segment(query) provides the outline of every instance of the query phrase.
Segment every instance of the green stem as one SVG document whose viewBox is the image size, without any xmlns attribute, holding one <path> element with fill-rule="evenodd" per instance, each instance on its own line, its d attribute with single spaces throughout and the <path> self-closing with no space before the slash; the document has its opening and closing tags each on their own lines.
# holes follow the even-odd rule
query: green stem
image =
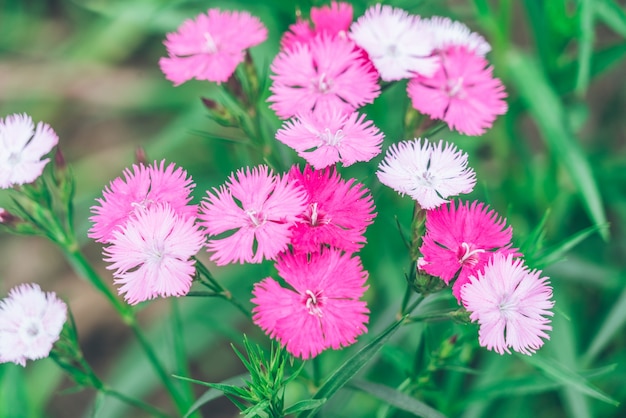
<svg viewBox="0 0 626 418">
<path fill-rule="evenodd" d="M 404 316 L 411 313 L 411 312 L 415 310 L 424 299 L 425 298 L 421 295 L 418 295 L 418 297 L 402 314 L 402 316 Z"/>
<path fill-rule="evenodd" d="M 408 323 L 412 323 L 428 321 L 430 322 L 446 320 L 453 318 L 456 311 L 451 311 L 448 310 L 444 311 L 438 311 L 426 314 L 407 317 L 406 322 Z"/>
<path fill-rule="evenodd" d="M 116 398 L 121 401 L 136 407 L 143 410 L 156 417 L 171 418 L 171 415 L 169 415 L 156 408 L 137 399 L 129 397 L 108 387 L 103 387 L 100 391 L 108 395 Z"/>
<path fill-rule="evenodd" d="M 181 319 L 180 308 L 178 304 L 177 298 L 170 298 L 171 309 L 172 329 L 174 350 L 176 362 L 177 375 L 190 376 L 190 371 L 188 365 L 184 341 L 184 325 Z M 193 402 L 194 398 L 193 390 L 190 382 L 183 381 L 181 383 L 186 401 L 189 405 Z M 200 416 L 196 414 L 195 416 Z"/>
</svg>

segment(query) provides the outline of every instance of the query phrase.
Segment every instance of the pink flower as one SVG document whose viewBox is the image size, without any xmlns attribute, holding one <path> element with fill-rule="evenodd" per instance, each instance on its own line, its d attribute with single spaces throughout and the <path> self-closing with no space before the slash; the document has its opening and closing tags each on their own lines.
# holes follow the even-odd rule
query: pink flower
<svg viewBox="0 0 626 418">
<path fill-rule="evenodd" d="M 376 174 L 380 181 L 403 195 L 407 194 L 417 201 L 423 209 L 433 209 L 446 202 L 448 197 L 462 193 L 470 193 L 473 189 L 476 182 L 474 169 L 468 167 L 467 154 L 458 150 L 453 144 L 447 143 L 443 147 L 443 140 L 436 144 L 431 143 L 426 139 L 421 144 L 421 139 L 416 139 L 412 141 L 403 141 L 390 147 Z"/>
<path fill-rule="evenodd" d="M 194 261 L 190 258 L 197 253 L 204 243 L 204 234 L 195 224 L 195 218 L 180 216 L 166 203 L 151 206 L 136 212 L 133 218 L 129 219 L 121 229 L 115 230 L 109 246 L 104 247 L 105 261 L 113 263 L 106 268 L 114 270 L 115 284 L 120 285 L 119 292 L 130 305 L 158 297 L 180 296 L 188 293 L 195 273 Z"/>
<path fill-rule="evenodd" d="M 165 161 L 161 161 L 159 166 L 156 161 L 152 166 L 147 167 L 142 164 L 132 166 L 132 172 L 128 168 L 124 172 L 124 179 L 119 177 L 112 181 L 104 190 L 102 199 L 96 199 L 99 205 L 90 207 L 94 215 L 89 219 L 94 223 L 89 232 L 89 237 L 103 243 L 109 242 L 112 238 L 114 231 L 122 227 L 127 220 L 133 217 L 138 210 L 142 210 L 156 204 L 167 203 L 179 215 L 185 217 L 195 217 L 197 212 L 197 206 L 188 204 L 191 199 L 190 193 L 195 186 L 186 171 L 172 163 L 165 167 Z"/>
<path fill-rule="evenodd" d="M 331 37 L 337 36 L 345 37 L 353 18 L 353 9 L 351 4 L 343 2 L 337 2 L 333 1 L 329 6 L 315 7 L 311 8 L 310 14 L 314 27 L 312 28 L 308 21 L 299 19 L 296 23 L 289 26 L 289 31 L 285 33 L 281 41 L 281 48 L 288 50 L 292 49 L 296 43 L 308 43 L 312 41 L 317 34 L 324 34 Z"/>
<path fill-rule="evenodd" d="M 37 284 L 22 284 L 12 289 L 9 293 L 8 297 L 0 301 L 0 363 L 12 362 L 25 367 L 26 360 L 35 360 L 47 357 L 52 349 L 54 343 L 58 340 L 67 317 L 67 305 L 52 292 L 44 293 Z"/>
<path fill-rule="evenodd" d="M 299 214 L 305 210 L 306 195 L 301 188 L 288 181 L 286 176 L 275 176 L 267 166 L 262 165 L 252 169 L 240 170 L 230 176 L 228 182 L 212 193 L 208 192 L 202 204 L 200 218 L 209 235 L 214 236 L 236 230 L 227 237 L 210 240 L 207 245 L 208 251 L 213 252 L 211 259 L 220 265 L 236 262 L 260 263 L 264 259 L 273 259 L 281 252 L 286 250 L 291 238 L 290 228 Z"/>
<path fill-rule="evenodd" d="M 355 343 L 357 335 L 367 332 L 368 312 L 366 302 L 359 300 L 367 289 L 365 285 L 368 275 L 363 269 L 359 258 L 344 254 L 337 250 L 329 249 L 312 255 L 283 253 L 276 263 L 276 268 L 290 288 L 284 288 L 276 281 L 269 277 L 254 286 L 252 303 L 258 305 L 253 310 L 253 320 L 259 326 L 272 338 L 276 338 L 292 355 L 305 359 L 315 357 L 324 350 L 329 348 L 338 349 Z"/>
<path fill-rule="evenodd" d="M 32 118 L 25 114 L 12 114 L 0 120 L 0 189 L 4 189 L 33 182 L 40 176 L 49 160 L 48 158 L 42 159 L 58 142 L 58 137 L 49 125 L 40 121 L 35 128 Z"/>
<path fill-rule="evenodd" d="M 389 81 L 412 77 L 418 74 L 430 76 L 437 70 L 438 58 L 432 55 L 433 46 L 431 40 L 431 35 L 417 16 L 410 15 L 406 11 L 386 5 L 377 4 L 366 10 L 365 14 L 352 24 L 350 31 L 350 37 L 356 44 L 367 52 L 382 80 Z"/>
<path fill-rule="evenodd" d="M 545 343 L 542 339 L 550 339 L 545 331 L 551 330 L 550 319 L 545 316 L 553 316 L 551 309 L 555 301 L 551 301 L 552 293 L 547 277 L 541 277 L 541 271 L 529 271 L 521 259 L 514 259 L 512 255 L 494 254 L 483 271 L 471 276 L 468 282 L 461 289 L 461 298 L 466 309 L 471 313 L 470 320 L 479 323 L 479 344 L 500 354 L 511 353 L 509 348 L 526 355 L 531 355 Z"/>
<path fill-rule="evenodd" d="M 267 99 L 280 118 L 286 119 L 313 109 L 324 108 L 330 111 L 349 113 L 359 107 L 372 102 L 380 93 L 376 72 L 371 72 L 372 68 L 370 63 L 361 58 L 361 54 L 350 40 L 333 37 L 317 35 L 309 44 L 296 44 L 293 49 L 279 53 L 270 67 L 275 74 L 271 76 L 273 83 L 270 89 L 273 94 Z"/>
<path fill-rule="evenodd" d="M 375 216 L 373 201 L 368 189 L 353 179 L 345 182 L 333 168 L 328 168 L 316 171 L 307 165 L 302 173 L 297 167 L 293 167 L 289 173 L 290 180 L 303 187 L 307 194 L 306 209 L 292 227 L 292 234 L 291 242 L 296 252 L 319 252 L 324 244 L 350 252 L 358 251 L 366 241 L 364 234 L 367 226 L 371 224 Z"/>
<path fill-rule="evenodd" d="M 470 205 L 466 202 L 457 205 L 454 201 L 427 212 L 426 217 L 426 230 L 420 250 L 424 259 L 420 268 L 429 274 L 441 278 L 447 284 L 459 274 L 453 287 L 453 293 L 460 302 L 460 288 L 469 281 L 469 276 L 477 274 L 484 266 L 494 252 L 517 255 L 517 249 L 511 249 L 511 243 L 512 231 L 511 227 L 505 228 L 506 220 L 499 217 L 497 213 L 481 202 L 475 201 Z"/>
<path fill-rule="evenodd" d="M 233 73 L 239 63 L 244 62 L 245 50 L 262 42 L 267 38 L 267 31 L 259 19 L 246 12 L 231 11 L 221 11 L 217 9 L 209 9 L 207 14 L 199 14 L 194 20 L 188 19 L 179 27 L 177 32 L 168 33 L 165 42 L 169 57 L 160 59 L 159 64 L 167 79 L 178 85 L 194 78 L 198 80 L 206 80 L 218 83 L 225 82 Z"/>
<path fill-rule="evenodd" d="M 296 150 L 300 156 L 315 168 L 320 169 L 339 162 L 346 166 L 362 161 L 369 161 L 381 152 L 381 145 L 384 136 L 372 122 L 365 120 L 365 116 L 355 112 L 348 114 L 343 114 L 335 110 L 331 111 L 327 109 L 316 109 L 297 116 L 293 119 L 284 123 L 282 128 L 276 133 L 276 139 Z"/>
<path fill-rule="evenodd" d="M 433 44 L 433 48 L 436 53 L 445 52 L 449 47 L 456 46 L 463 46 L 468 51 L 480 56 L 484 56 L 491 50 L 491 46 L 481 35 L 471 31 L 467 26 L 460 22 L 452 20 L 446 17 L 435 16 L 428 19 L 423 20 L 426 30 L 430 31 Z"/>
<path fill-rule="evenodd" d="M 450 128 L 468 135 L 481 135 L 492 125 L 497 115 L 501 115 L 507 112 L 507 105 L 504 100 L 506 93 L 502 84 L 499 79 L 493 77 L 493 70 L 484 58 L 472 52 L 468 51 L 466 47 L 450 47 L 441 56 L 441 65 L 432 77 L 418 76 L 414 78 L 408 83 L 407 92 L 414 108 L 432 118 L 444 120 Z"/>
</svg>

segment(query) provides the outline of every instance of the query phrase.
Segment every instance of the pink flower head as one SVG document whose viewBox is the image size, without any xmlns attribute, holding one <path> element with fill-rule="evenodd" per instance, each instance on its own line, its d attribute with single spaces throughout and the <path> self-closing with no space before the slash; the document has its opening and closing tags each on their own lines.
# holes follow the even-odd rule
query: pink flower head
<svg viewBox="0 0 626 418">
<path fill-rule="evenodd" d="M 550 310 L 555 304 L 551 299 L 552 291 L 547 277 L 541 277 L 541 271 L 529 271 L 521 259 L 514 259 L 512 255 L 495 254 L 484 267 L 484 271 L 470 277 L 468 282 L 461 289 L 461 298 L 465 307 L 470 313 L 470 320 L 479 323 L 479 344 L 500 354 L 511 353 L 510 348 L 517 352 L 530 356 L 545 343 L 542 339 L 550 339 L 545 331 L 551 330 L 549 317 L 554 314 Z"/>
<path fill-rule="evenodd" d="M 49 160 L 48 158 L 42 159 L 58 142 L 58 137 L 49 125 L 40 121 L 35 128 L 32 118 L 25 114 L 12 114 L 0 120 L 0 189 L 4 189 L 33 182 L 40 176 Z"/>
<path fill-rule="evenodd" d="M 245 50 L 262 42 L 267 38 L 267 30 L 258 18 L 253 16 L 246 12 L 232 11 L 221 11 L 217 9 L 209 9 L 207 14 L 199 14 L 194 20 L 188 19 L 179 27 L 177 32 L 168 33 L 164 42 L 169 56 L 160 59 L 159 64 L 167 79 L 178 85 L 194 78 L 198 80 L 206 80 L 218 83 L 225 82 L 233 73 L 239 63 L 244 62 Z"/>
<path fill-rule="evenodd" d="M 158 297 L 180 296 L 188 293 L 195 274 L 194 260 L 191 259 L 204 244 L 204 234 L 195 224 L 195 218 L 180 216 L 166 203 L 151 206 L 136 212 L 133 218 L 129 219 L 121 229 L 115 230 L 109 246 L 104 247 L 105 261 L 113 263 L 106 268 L 114 270 L 115 284 L 121 285 L 119 291 L 130 305 Z"/>
<path fill-rule="evenodd" d="M 368 274 L 363 270 L 360 259 L 333 249 L 328 249 L 320 253 L 310 255 L 285 253 L 277 260 L 276 267 L 279 274 L 291 288 L 284 288 L 275 280 L 268 277 L 254 286 L 252 302 L 257 306 L 253 308 L 253 320 L 259 326 L 272 338 L 276 338 L 292 355 L 305 359 L 315 357 L 324 350 L 329 348 L 338 349 L 355 343 L 357 335 L 367 332 L 368 312 L 366 302 L 359 300 L 367 288 L 365 284 Z"/>
<path fill-rule="evenodd" d="M 390 147 L 376 174 L 381 182 L 403 195 L 407 194 L 417 201 L 423 209 L 433 209 L 446 202 L 448 197 L 462 193 L 470 193 L 473 189 L 476 181 L 474 169 L 467 167 L 467 154 L 457 149 L 455 145 L 446 142 L 444 148 L 443 141 L 435 144 L 424 139 L 423 145 L 420 138 L 412 141 L 403 141 Z"/>
<path fill-rule="evenodd" d="M 8 297 L 0 301 L 0 363 L 12 362 L 25 367 L 26 360 L 35 360 L 47 357 L 52 349 L 54 343 L 58 340 L 67 317 L 67 305 L 52 292 L 44 293 L 37 284 L 22 284 L 12 289 L 9 293 Z"/>
<path fill-rule="evenodd" d="M 444 53 L 449 47 L 456 46 L 463 46 L 468 51 L 480 56 L 484 56 L 491 50 L 491 46 L 481 35 L 471 31 L 467 26 L 460 22 L 452 20 L 446 17 L 435 16 L 423 21 L 427 30 L 431 32 L 431 36 L 434 51 L 438 53 Z"/>
<path fill-rule="evenodd" d="M 451 47 L 441 54 L 441 65 L 432 77 L 418 76 L 414 78 L 408 83 L 407 92 L 414 108 L 432 118 L 444 120 L 450 128 L 468 135 L 481 135 L 492 125 L 497 115 L 501 115 L 507 112 L 507 105 L 504 100 L 506 93 L 502 84 L 498 78 L 493 77 L 493 70 L 484 58 L 469 50 L 465 46 Z"/>
<path fill-rule="evenodd" d="M 431 35 L 417 16 L 411 15 L 404 10 L 386 5 L 377 4 L 368 9 L 362 17 L 352 24 L 350 31 L 350 37 L 356 44 L 367 52 L 382 80 L 391 81 L 412 77 L 418 74 L 429 76 L 436 71 L 438 64 L 438 58 L 432 55 L 433 47 L 431 40 Z"/>
<path fill-rule="evenodd" d="M 466 202 L 457 205 L 454 201 L 427 212 L 426 217 L 426 230 L 420 250 L 424 259 L 420 268 L 428 274 L 439 277 L 447 284 L 458 274 L 456 281 L 453 287 L 453 293 L 460 302 L 460 288 L 469 281 L 469 276 L 474 275 L 481 270 L 494 252 L 505 254 L 517 254 L 517 249 L 511 249 L 511 243 L 512 231 L 511 227 L 506 228 L 506 219 L 500 218 L 496 212 L 480 202 L 475 201 L 470 205 Z"/>
<path fill-rule="evenodd" d="M 292 49 L 296 43 L 309 43 L 319 34 L 324 34 L 331 37 L 337 36 L 341 37 L 345 37 L 353 18 L 353 9 L 351 4 L 343 2 L 338 2 L 332 1 L 330 6 L 312 7 L 310 14 L 314 27 L 312 28 L 308 21 L 299 19 L 295 24 L 290 25 L 289 31 L 285 33 L 281 41 L 281 48 L 288 50 Z"/>
<path fill-rule="evenodd" d="M 380 88 L 377 82 L 377 75 L 372 70 L 371 64 L 362 58 L 361 54 L 350 40 L 337 37 L 332 38 L 323 34 L 317 36 L 308 44 L 297 43 L 292 50 L 280 52 L 270 67 L 275 74 L 271 76 L 273 83 L 270 89 L 273 93 L 268 99 L 270 106 L 280 118 L 287 119 L 297 114 L 302 114 L 313 109 L 324 108 L 330 111 L 349 113 L 359 107 L 372 102 L 380 93 Z"/>
<path fill-rule="evenodd" d="M 371 224 L 375 216 L 373 201 L 368 189 L 353 179 L 344 182 L 334 168 L 328 168 L 321 170 L 313 170 L 308 164 L 301 173 L 298 167 L 293 167 L 289 173 L 290 180 L 303 187 L 307 194 L 306 209 L 292 228 L 293 234 L 291 240 L 295 252 L 319 252 L 324 244 L 350 252 L 358 251 L 366 241 L 364 234 L 367 226 Z"/>
<path fill-rule="evenodd" d="M 172 163 L 165 167 L 164 159 L 159 165 L 156 161 L 152 166 L 145 166 L 141 164 L 132 166 L 132 171 L 127 168 L 124 172 L 124 179 L 119 177 L 112 181 L 104 190 L 102 199 L 96 199 L 99 205 L 90 207 L 94 215 L 89 219 L 94 223 L 88 235 L 99 242 L 106 243 L 112 239 L 114 230 L 121 228 L 128 219 L 132 218 L 138 210 L 142 210 L 155 204 L 168 203 L 174 212 L 184 217 L 195 217 L 197 212 L 197 206 L 188 204 L 191 199 L 190 193 L 195 186 L 186 171 Z"/>
<path fill-rule="evenodd" d="M 228 182 L 212 193 L 208 192 L 202 204 L 200 218 L 209 235 L 214 236 L 230 231 L 236 230 L 227 237 L 210 240 L 207 245 L 208 251 L 213 252 L 211 259 L 220 265 L 236 262 L 260 263 L 264 259 L 273 259 L 281 252 L 286 250 L 291 238 L 290 228 L 297 218 L 306 208 L 306 194 L 300 187 L 288 181 L 287 176 L 276 176 L 265 164 L 252 169 L 240 170 L 230 176 Z"/>
<path fill-rule="evenodd" d="M 339 162 L 346 166 L 352 165 L 356 162 L 368 161 L 381 152 L 381 145 L 384 136 L 370 120 L 365 121 L 365 116 L 355 112 L 348 114 L 343 114 L 335 110 L 331 111 L 327 109 L 317 109 L 304 113 L 291 120 L 284 123 L 282 128 L 276 133 L 276 139 L 291 147 L 297 151 L 299 155 L 315 168 L 320 169 Z"/>
</svg>

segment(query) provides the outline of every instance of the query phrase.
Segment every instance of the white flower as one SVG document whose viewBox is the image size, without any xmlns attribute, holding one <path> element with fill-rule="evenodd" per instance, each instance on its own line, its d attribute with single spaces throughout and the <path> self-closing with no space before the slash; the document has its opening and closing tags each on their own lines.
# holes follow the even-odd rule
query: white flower
<svg viewBox="0 0 626 418">
<path fill-rule="evenodd" d="M 467 26 L 460 22 L 452 20 L 446 17 L 435 16 L 422 21 L 424 26 L 431 34 L 432 43 L 435 50 L 441 51 L 451 46 L 465 46 L 468 51 L 471 51 L 480 56 L 485 56 L 491 49 L 490 45 L 481 35 L 471 31 Z"/>
</svg>

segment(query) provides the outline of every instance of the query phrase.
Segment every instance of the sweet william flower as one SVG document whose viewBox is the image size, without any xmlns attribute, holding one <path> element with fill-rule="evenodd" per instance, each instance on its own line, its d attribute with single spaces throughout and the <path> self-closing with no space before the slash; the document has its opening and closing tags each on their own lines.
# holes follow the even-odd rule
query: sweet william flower
<svg viewBox="0 0 626 418">
<path fill-rule="evenodd" d="M 345 38 L 353 18 L 353 9 L 351 4 L 343 2 L 338 2 L 332 1 L 330 5 L 326 5 L 319 7 L 311 7 L 310 17 L 314 27 L 307 21 L 299 18 L 297 22 L 289 26 L 289 30 L 286 32 L 281 40 L 281 47 L 286 50 L 290 50 L 298 43 L 308 43 L 312 41 L 316 35 L 323 34 L 332 37 L 337 36 Z"/>
<path fill-rule="evenodd" d="M 244 60 L 245 50 L 262 42 L 267 38 L 267 30 L 258 18 L 253 16 L 246 12 L 234 11 L 222 11 L 218 9 L 209 9 L 206 14 L 199 14 L 194 20 L 188 19 L 180 26 L 176 32 L 168 33 L 164 42 L 169 56 L 160 59 L 159 64 L 167 79 L 178 85 L 194 78 L 198 80 L 204 80 L 220 83 L 227 81 L 238 65 Z"/>
<path fill-rule="evenodd" d="M 105 261 L 111 263 L 107 268 L 114 271 L 115 284 L 119 285 L 119 291 L 130 305 L 158 297 L 181 296 L 187 294 L 195 274 L 195 262 L 192 258 L 204 244 L 204 234 L 195 223 L 195 217 L 183 217 L 178 214 L 165 202 L 140 210 L 119 229 L 114 231 L 109 246 L 104 248 Z"/>
<path fill-rule="evenodd" d="M 365 115 L 355 112 L 344 114 L 335 110 L 323 109 L 316 109 L 299 115 L 283 124 L 276 134 L 276 139 L 296 150 L 300 156 L 317 169 L 321 169 L 330 165 L 340 162 L 345 166 L 360 162 L 368 161 L 380 153 L 384 136 L 372 122 L 365 119 Z"/>
<path fill-rule="evenodd" d="M 447 17 L 434 16 L 423 21 L 425 29 L 430 32 L 434 53 L 444 53 L 450 47 L 454 46 L 461 47 L 465 47 L 467 51 L 475 53 L 476 55 L 484 57 L 492 48 L 489 44 L 480 34 L 473 32 L 464 24 L 458 21 L 454 21 Z"/>
<path fill-rule="evenodd" d="M 366 332 L 369 312 L 365 302 L 360 300 L 367 288 L 365 284 L 368 274 L 363 270 L 360 259 L 333 249 L 327 249 L 321 252 L 309 255 L 284 253 L 280 256 L 276 264 L 277 272 L 291 288 L 284 288 L 270 276 L 254 286 L 252 303 L 256 305 L 253 309 L 253 321 L 271 337 L 279 341 L 292 355 L 304 359 L 312 358 L 328 348 L 338 349 L 355 343 L 358 336 Z"/>
<path fill-rule="evenodd" d="M 424 258 L 420 262 L 420 269 L 431 275 L 439 277 L 448 285 L 458 275 L 452 290 L 456 298 L 460 303 L 460 291 L 462 286 L 469 281 L 469 276 L 478 274 L 494 253 L 509 254 L 517 255 L 517 249 L 511 248 L 512 228 L 506 226 L 506 220 L 481 202 L 475 201 L 470 204 L 452 201 L 435 209 L 427 211 L 425 226 L 426 230 L 420 250 Z"/>
<path fill-rule="evenodd" d="M 380 181 L 403 195 L 407 194 L 419 203 L 423 209 L 433 209 L 446 202 L 448 197 L 464 193 L 470 193 L 474 188 L 476 181 L 474 170 L 468 166 L 468 158 L 467 154 L 457 149 L 454 144 L 439 142 L 435 144 L 421 138 L 410 141 L 404 141 L 392 145 L 388 150 L 376 173 Z"/>
<path fill-rule="evenodd" d="M 506 114 L 507 106 L 505 99 L 507 95 L 501 82 L 498 78 L 493 77 L 493 70 L 484 58 L 470 51 L 464 46 L 452 46 L 440 54 L 440 65 L 435 73 L 431 76 L 419 75 L 411 79 L 407 86 L 407 92 L 415 109 L 435 119 L 440 119 L 446 122 L 450 128 L 467 135 L 480 135 L 490 128 L 498 115 Z"/>
<path fill-rule="evenodd" d="M 265 164 L 257 167 L 242 169 L 231 175 L 227 183 L 207 194 L 202 203 L 199 217 L 209 236 L 214 237 L 226 233 L 231 234 L 224 237 L 209 239 L 207 246 L 208 251 L 213 253 L 210 259 L 220 265 L 236 262 L 243 263 L 259 263 L 264 259 L 273 259 L 281 252 L 286 250 L 291 238 L 291 226 L 305 209 L 306 197 L 304 190 L 288 180 L 286 176 L 276 176 Z"/>
<path fill-rule="evenodd" d="M 512 255 L 494 254 L 483 270 L 471 276 L 468 281 L 461 289 L 461 298 L 464 306 L 470 313 L 470 319 L 479 324 L 479 344 L 500 354 L 511 353 L 510 349 L 526 355 L 534 354 L 544 343 L 544 339 L 550 339 L 546 331 L 551 330 L 549 317 L 553 315 L 552 290 L 546 277 L 541 277 L 542 272 L 536 270 L 530 271 L 523 263 L 522 259 L 514 259 Z"/>
<path fill-rule="evenodd" d="M 31 117 L 25 114 L 12 114 L 0 120 L 0 188 L 4 189 L 33 182 L 42 174 L 45 166 L 49 162 L 49 158 L 43 158 L 58 142 L 58 136 L 47 123 L 40 122 L 35 126 Z"/>
<path fill-rule="evenodd" d="M 51 292 L 43 292 L 38 284 L 22 284 L 12 289 L 9 293 L 8 297 L 0 301 L 0 363 L 11 362 L 25 367 L 26 360 L 35 360 L 47 357 L 52 349 L 54 343 L 58 340 L 67 317 L 67 305 Z"/>
</svg>

